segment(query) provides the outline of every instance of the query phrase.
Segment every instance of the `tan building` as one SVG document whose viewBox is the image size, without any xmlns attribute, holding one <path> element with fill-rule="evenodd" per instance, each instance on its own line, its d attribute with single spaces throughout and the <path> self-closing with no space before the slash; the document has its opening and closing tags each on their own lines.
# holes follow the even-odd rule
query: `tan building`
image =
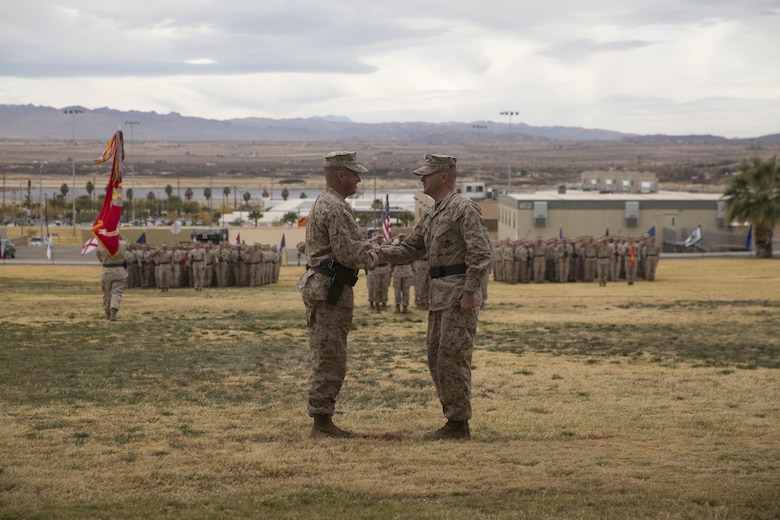
<svg viewBox="0 0 780 520">
<path fill-rule="evenodd" d="M 653 228 L 658 243 L 667 251 L 681 250 L 683 244 L 697 226 L 701 226 L 703 238 L 700 246 L 709 250 L 739 249 L 744 242 L 747 230 L 742 227 L 731 229 L 725 218 L 725 204 L 720 193 L 657 192 L 648 194 L 569 190 L 501 194 L 498 199 L 498 240 L 523 238 L 530 239 L 540 236 L 546 239 L 562 236 L 572 238 L 587 236 L 600 237 L 605 235 L 641 237 Z"/>
</svg>

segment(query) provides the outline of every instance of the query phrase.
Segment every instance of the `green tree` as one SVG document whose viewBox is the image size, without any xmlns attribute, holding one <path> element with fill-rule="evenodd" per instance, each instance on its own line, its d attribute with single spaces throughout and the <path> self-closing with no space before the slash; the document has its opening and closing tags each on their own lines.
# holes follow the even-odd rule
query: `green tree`
<svg viewBox="0 0 780 520">
<path fill-rule="evenodd" d="M 285 224 L 296 224 L 298 220 L 298 215 L 295 211 L 292 211 L 285 213 L 280 220 L 280 223 L 284 225 Z"/>
<path fill-rule="evenodd" d="M 284 201 L 288 201 L 287 200 L 289 196 L 289 190 L 286 188 L 284 188 L 281 193 L 281 195 Z"/>
<path fill-rule="evenodd" d="M 373 214 L 366 212 L 361 212 L 356 215 L 359 226 L 367 227 L 371 225 L 373 221 Z"/>
<path fill-rule="evenodd" d="M 60 188 L 60 192 L 63 198 L 66 198 L 69 191 L 69 188 L 67 184 L 65 183 L 63 183 Z"/>
<path fill-rule="evenodd" d="M 752 225 L 756 248 L 756 256 L 760 258 L 769 258 L 773 256 L 772 248 L 773 230 L 780 220 L 780 165 L 776 155 L 768 159 L 755 158 L 748 160 L 743 160 L 737 168 L 737 174 L 727 180 L 724 198 L 726 205 L 726 216 L 729 221 L 747 222 Z"/>
<path fill-rule="evenodd" d="M 407 227 L 414 222 L 414 214 L 408 211 L 404 211 L 397 216 L 397 219 L 401 222 L 404 227 Z"/>
<path fill-rule="evenodd" d="M 263 212 L 259 209 L 257 208 L 253 208 L 248 214 L 248 218 L 254 222 L 254 226 L 257 227 L 258 223 L 258 222 L 263 216 Z"/>
<path fill-rule="evenodd" d="M 231 191 L 230 187 L 225 187 L 223 190 L 223 207 L 226 207 L 227 205 L 228 198 L 231 192 Z"/>
<path fill-rule="evenodd" d="M 243 199 L 246 205 L 248 205 L 251 199 L 251 193 L 247 191 L 243 193 Z"/>
<path fill-rule="evenodd" d="M 193 191 L 189 186 L 185 191 L 185 200 L 189 203 L 192 199 L 194 195 Z"/>
<path fill-rule="evenodd" d="M 86 192 L 91 202 L 92 200 L 92 195 L 95 190 L 95 187 L 91 180 L 86 183 Z"/>
<path fill-rule="evenodd" d="M 146 198 L 147 204 L 147 208 L 149 208 L 151 216 L 154 217 L 156 214 L 156 197 L 154 192 L 148 191 Z"/>
<path fill-rule="evenodd" d="M 302 199 L 306 199 L 307 197 L 306 193 L 305 192 L 301 192 L 300 197 L 298 198 Z"/>
</svg>

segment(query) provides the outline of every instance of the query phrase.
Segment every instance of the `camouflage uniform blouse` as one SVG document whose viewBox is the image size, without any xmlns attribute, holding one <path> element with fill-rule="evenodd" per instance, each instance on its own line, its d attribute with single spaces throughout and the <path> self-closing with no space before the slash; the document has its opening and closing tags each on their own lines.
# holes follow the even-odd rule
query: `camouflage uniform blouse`
<svg viewBox="0 0 780 520">
<path fill-rule="evenodd" d="M 420 258 L 427 254 L 429 267 L 440 267 L 467 264 L 466 273 L 431 279 L 429 311 L 439 311 L 458 305 L 463 292 L 475 293 L 478 308 L 481 302 L 481 283 L 492 262 L 492 247 L 478 204 L 459 194 L 452 192 L 440 202 L 428 210 L 403 243 L 395 246 L 383 246 L 382 251 L 386 260 L 392 263 L 410 262 Z"/>
<path fill-rule="evenodd" d="M 307 261 L 310 266 L 322 265 L 335 258 L 343 266 L 354 269 L 373 268 L 377 262 L 377 256 L 369 252 L 370 244 L 361 238 L 351 207 L 336 191 L 328 187 L 316 200 L 309 214 L 306 232 L 306 247 Z M 297 286 L 306 300 L 325 300 L 330 286 L 330 279 L 311 270 L 307 270 L 298 281 Z M 346 286 L 338 305 L 353 307 L 352 287 Z"/>
</svg>

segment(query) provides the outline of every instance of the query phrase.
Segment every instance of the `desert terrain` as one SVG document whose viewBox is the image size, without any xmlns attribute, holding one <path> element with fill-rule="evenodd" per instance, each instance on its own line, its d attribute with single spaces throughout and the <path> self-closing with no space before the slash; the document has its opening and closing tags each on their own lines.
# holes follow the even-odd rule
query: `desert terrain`
<svg viewBox="0 0 780 520">
<path fill-rule="evenodd" d="M 466 144 L 436 145 L 407 142 L 347 142 L 313 143 L 211 141 L 187 142 L 133 142 L 125 138 L 125 187 L 133 185 L 137 193 L 170 185 L 178 189 L 192 188 L 196 199 L 202 197 L 203 189 L 211 184 L 216 197 L 224 186 L 235 186 L 237 190 L 262 189 L 316 189 L 322 187 L 321 170 L 323 156 L 332 150 L 356 150 L 360 161 L 372 171 L 363 176 L 364 181 L 376 182 L 378 189 L 412 189 L 420 184 L 409 172 L 420 165 L 426 152 L 451 154 L 459 158 L 460 180 L 483 180 L 491 188 L 507 188 L 509 164 L 512 170 L 511 188 L 536 190 L 553 188 L 562 184 L 576 188 L 584 170 L 604 170 L 653 171 L 657 176 L 662 189 L 720 191 L 723 180 L 741 160 L 756 156 L 769 157 L 778 153 L 780 145 L 734 140 L 635 140 L 572 142 L 533 140 L 513 142 L 476 141 Z M 74 147 L 70 141 L 0 141 L 1 192 L 25 191 L 29 180 L 34 197 L 40 187 L 47 193 L 58 191 L 61 185 L 74 183 L 70 155 L 75 156 L 77 189 L 82 190 L 89 180 L 101 189 L 110 164 L 94 165 L 92 161 L 101 154 L 106 142 L 77 140 Z"/>
</svg>

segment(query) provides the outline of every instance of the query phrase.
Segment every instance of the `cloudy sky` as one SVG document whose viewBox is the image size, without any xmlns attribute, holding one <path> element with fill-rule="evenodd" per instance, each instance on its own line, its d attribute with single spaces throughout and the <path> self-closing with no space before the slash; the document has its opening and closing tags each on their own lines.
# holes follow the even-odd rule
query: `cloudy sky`
<svg viewBox="0 0 780 520">
<path fill-rule="evenodd" d="M 529 2 L 521 0 L 107 0 L 0 0 L 0 104 L 25 104 L 150 111 L 220 119 L 255 116 L 281 118 L 339 115 L 358 122 L 416 121 L 437 122 L 509 121 L 500 111 L 517 111 L 512 121 L 538 126 L 576 126 L 646 134 L 714 134 L 729 137 L 753 137 L 780 132 L 780 1 L 771 0 L 553 0 Z"/>
</svg>

